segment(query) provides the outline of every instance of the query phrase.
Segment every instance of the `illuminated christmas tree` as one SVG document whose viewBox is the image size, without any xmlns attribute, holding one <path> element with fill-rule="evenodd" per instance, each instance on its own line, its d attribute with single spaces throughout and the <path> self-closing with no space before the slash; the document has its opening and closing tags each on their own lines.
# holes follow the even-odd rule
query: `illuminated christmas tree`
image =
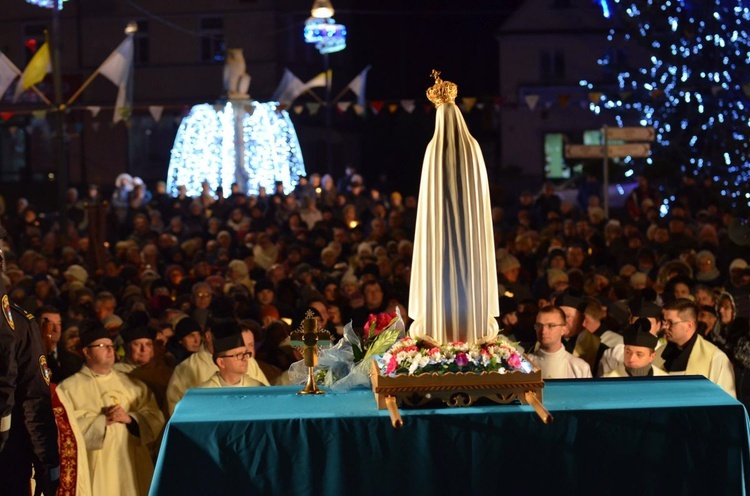
<svg viewBox="0 0 750 496">
<path fill-rule="evenodd" d="M 584 80 L 580 83 L 592 91 L 602 91 L 604 95 L 598 103 L 590 105 L 594 112 L 614 112 L 619 123 L 631 122 L 634 115 L 641 125 L 655 127 L 657 139 L 647 164 L 661 163 L 670 165 L 675 174 L 705 174 L 711 176 L 720 193 L 733 206 L 746 205 L 750 196 L 750 150 L 748 144 L 750 117 L 750 12 L 748 0 L 601 0 L 603 14 L 617 19 L 617 27 L 611 30 L 608 39 L 612 45 L 630 47 L 635 42 L 648 52 L 649 60 L 641 67 L 627 67 L 613 57 L 603 57 L 599 63 L 617 74 L 617 89 L 603 88 Z"/>
</svg>

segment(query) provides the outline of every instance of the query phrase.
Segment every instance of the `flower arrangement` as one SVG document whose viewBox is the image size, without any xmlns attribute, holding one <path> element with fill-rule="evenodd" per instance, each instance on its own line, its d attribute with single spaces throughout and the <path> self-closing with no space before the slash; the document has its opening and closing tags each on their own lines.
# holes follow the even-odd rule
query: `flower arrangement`
<svg viewBox="0 0 750 496">
<path fill-rule="evenodd" d="M 404 336 L 405 326 L 400 313 L 397 308 L 396 312 L 390 313 L 386 312 L 370 315 L 364 327 L 357 332 L 353 328 L 351 322 L 344 327 L 344 337 L 334 347 L 320 351 L 316 375 L 316 380 L 323 385 L 338 391 L 345 391 L 357 386 L 370 387 L 369 375 L 372 360 L 386 352 L 391 346 Z M 292 383 L 302 383 L 306 378 L 307 370 L 302 361 L 292 364 L 289 370 L 289 378 Z"/>
<path fill-rule="evenodd" d="M 427 340 L 405 337 L 397 342 L 377 360 L 381 373 L 391 377 L 401 374 L 415 375 L 438 373 L 475 372 L 473 373 L 494 372 L 502 374 L 517 371 L 530 372 L 534 367 L 515 348 L 506 338 L 499 336 L 485 341 L 471 344 L 463 342 L 455 342 L 439 345 Z"/>
</svg>

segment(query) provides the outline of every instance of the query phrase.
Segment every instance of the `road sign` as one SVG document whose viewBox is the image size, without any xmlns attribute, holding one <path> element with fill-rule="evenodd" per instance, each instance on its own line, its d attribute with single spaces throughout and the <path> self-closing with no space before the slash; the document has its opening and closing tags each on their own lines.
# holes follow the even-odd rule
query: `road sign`
<svg viewBox="0 0 750 496">
<path fill-rule="evenodd" d="M 628 127 L 616 128 L 606 127 L 607 140 L 637 141 L 655 141 L 655 131 L 653 127 Z"/>
<path fill-rule="evenodd" d="M 639 158 L 648 157 L 650 153 L 650 145 L 647 143 L 633 143 L 629 144 L 608 145 L 608 158 L 625 157 L 629 157 Z M 565 158 L 598 159 L 604 158 L 604 146 L 600 145 L 565 145 Z"/>
</svg>

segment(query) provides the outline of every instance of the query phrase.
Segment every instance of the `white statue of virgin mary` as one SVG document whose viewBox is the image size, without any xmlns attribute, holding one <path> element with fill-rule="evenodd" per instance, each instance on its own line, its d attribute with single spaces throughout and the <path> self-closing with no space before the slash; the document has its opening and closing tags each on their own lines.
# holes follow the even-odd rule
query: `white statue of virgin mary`
<svg viewBox="0 0 750 496">
<path fill-rule="evenodd" d="M 494 317 L 499 315 L 499 303 L 489 189 L 485 163 L 478 143 L 470 134 L 460 110 L 454 103 L 457 93 L 457 85 L 441 79 L 437 71 L 432 72 L 436 84 L 427 91 L 427 96 L 437 107 L 435 132 L 425 154 L 421 178 L 410 287 L 409 314 L 414 320 L 410 330 L 411 337 L 429 336 L 439 343 L 462 341 L 471 343 L 498 335 L 498 325 Z"/>
</svg>

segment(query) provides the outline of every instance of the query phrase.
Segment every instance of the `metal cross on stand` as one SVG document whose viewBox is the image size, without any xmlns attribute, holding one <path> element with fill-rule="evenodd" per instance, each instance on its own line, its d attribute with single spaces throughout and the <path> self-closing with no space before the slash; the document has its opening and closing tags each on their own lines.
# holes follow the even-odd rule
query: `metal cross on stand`
<svg viewBox="0 0 750 496">
<path fill-rule="evenodd" d="M 296 394 L 307 395 L 311 394 L 316 395 L 325 394 L 325 392 L 317 387 L 315 375 L 315 368 L 318 364 L 318 354 L 320 346 L 326 347 L 330 346 L 331 338 L 329 331 L 317 330 L 317 322 L 313 316 L 312 312 L 308 311 L 302 323 L 301 329 L 296 330 L 290 334 L 292 345 L 303 352 L 304 363 L 308 370 L 308 375 L 306 384 L 303 390 L 300 391 Z"/>
</svg>

